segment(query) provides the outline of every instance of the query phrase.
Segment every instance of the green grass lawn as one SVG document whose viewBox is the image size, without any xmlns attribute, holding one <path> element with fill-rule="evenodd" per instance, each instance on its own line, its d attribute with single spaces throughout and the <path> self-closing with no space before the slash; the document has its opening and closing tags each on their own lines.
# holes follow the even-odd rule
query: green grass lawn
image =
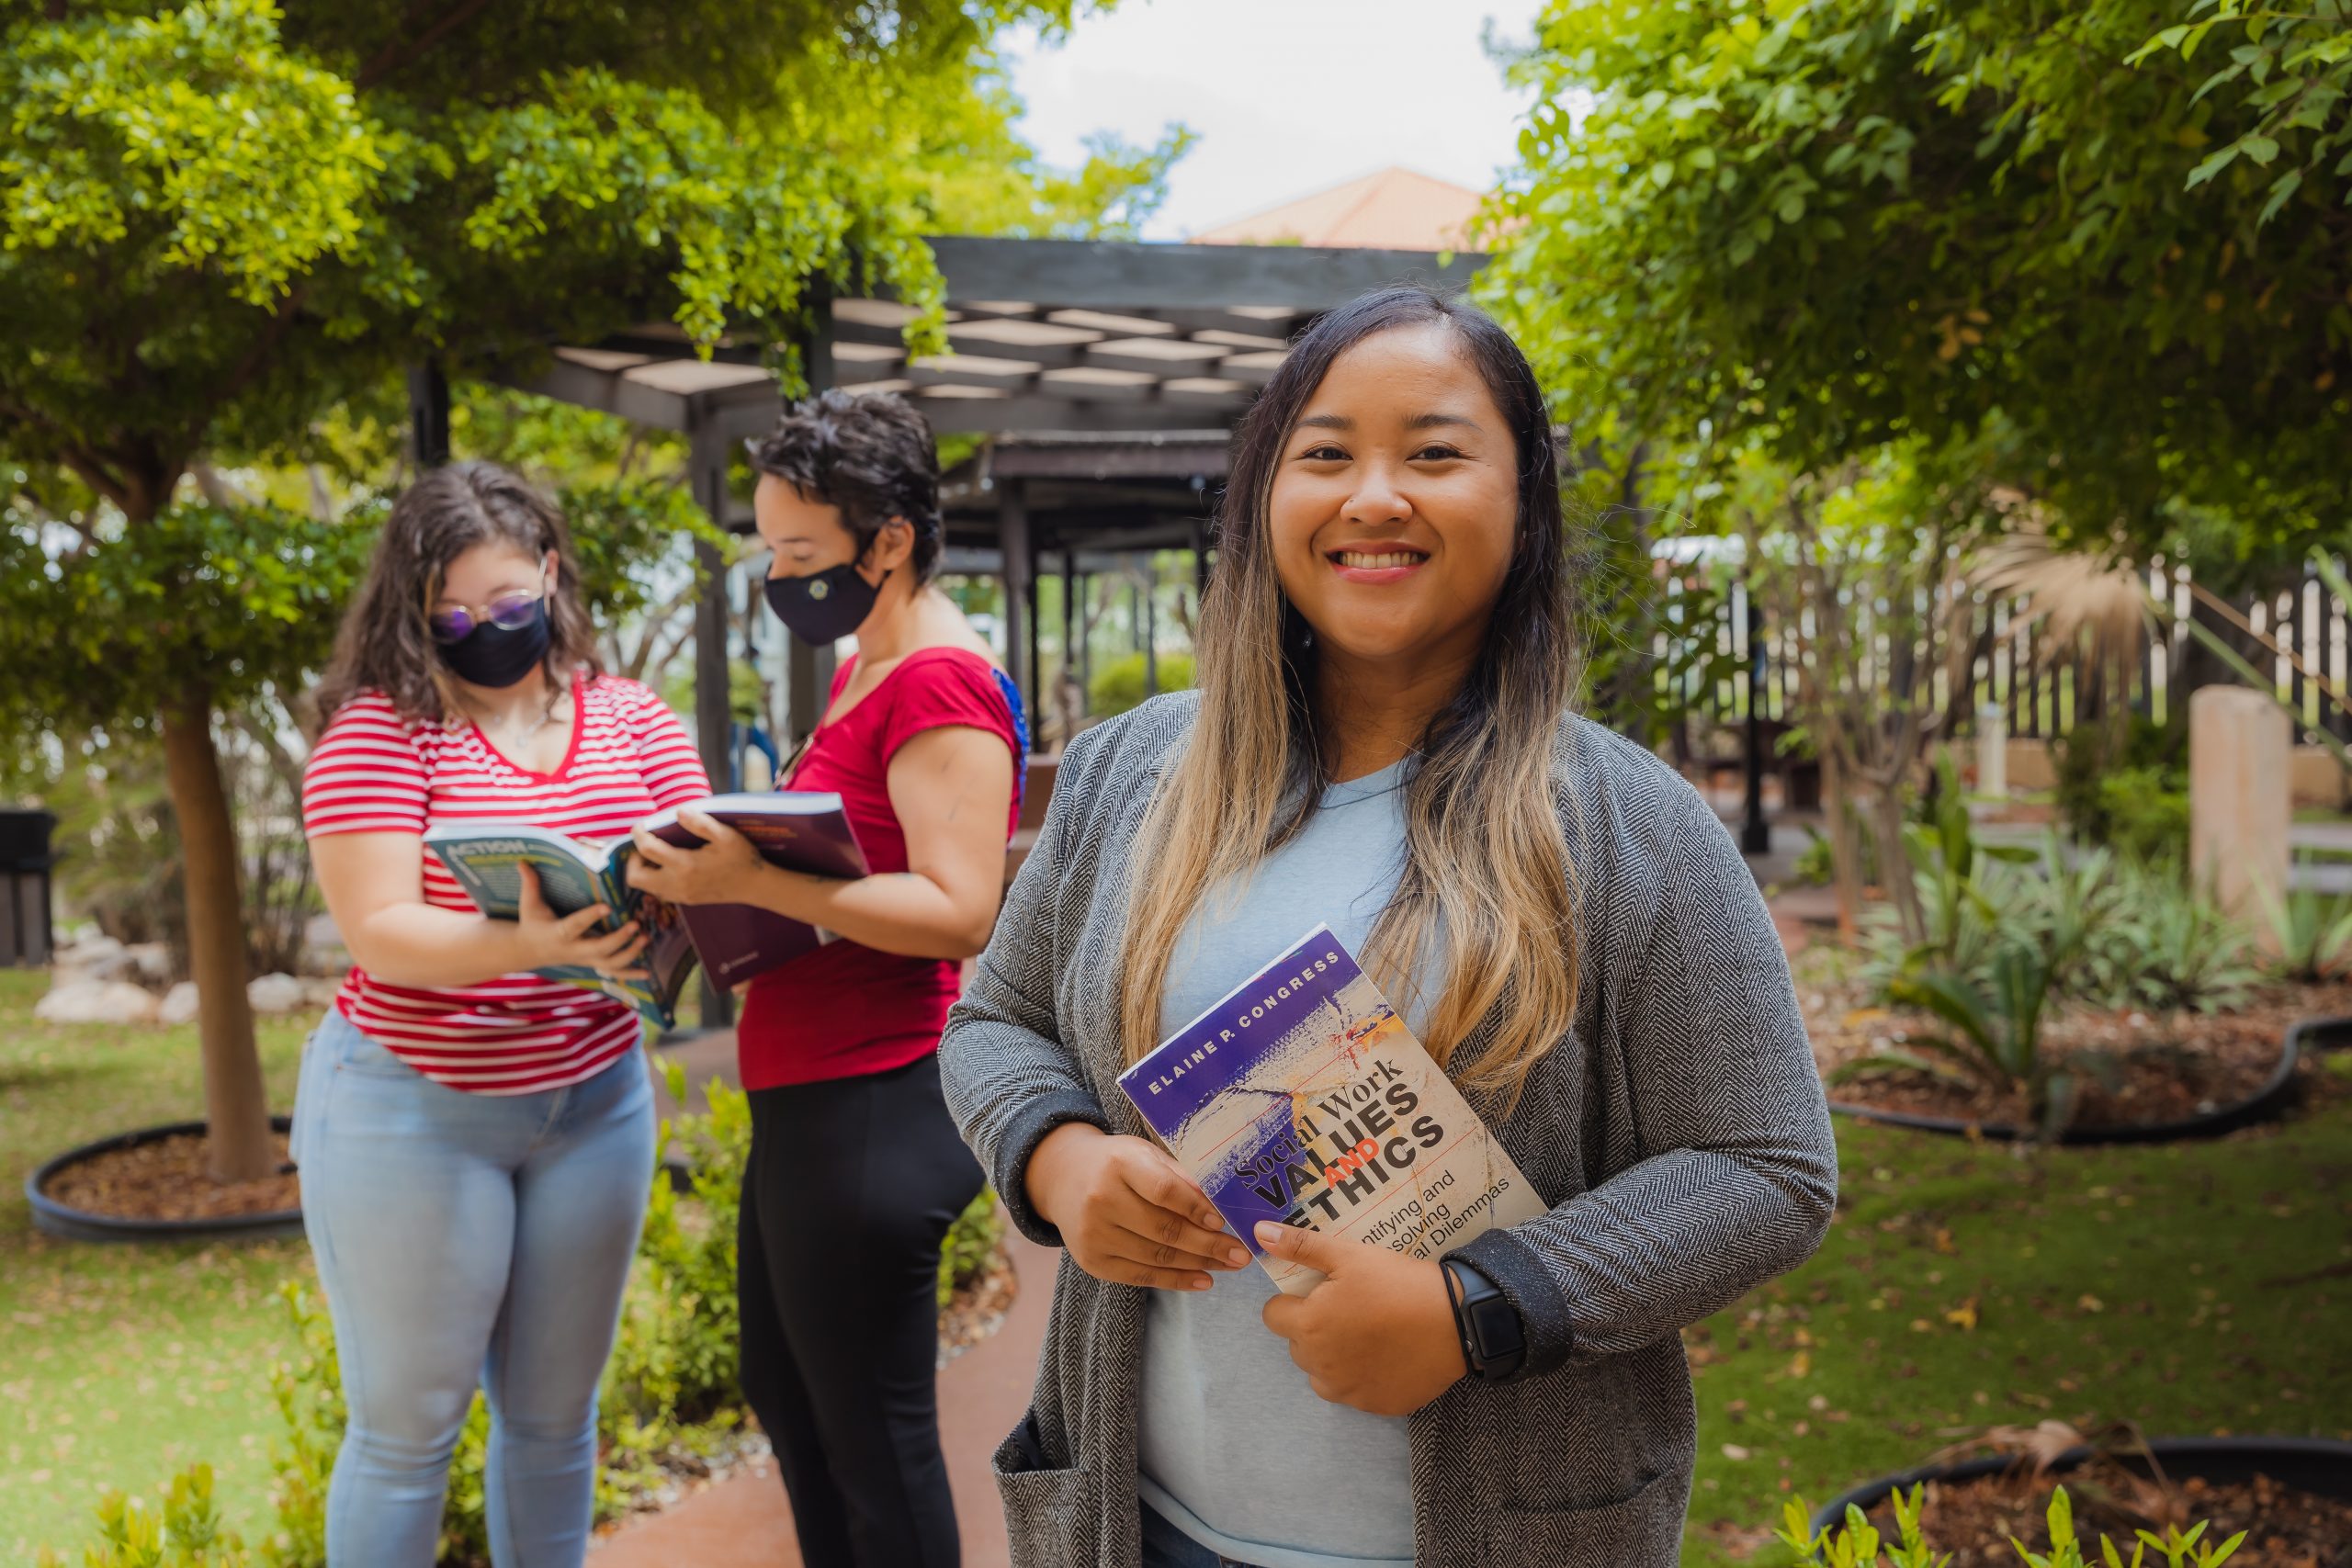
<svg viewBox="0 0 2352 1568">
<path fill-rule="evenodd" d="M 2148 1432 L 2352 1433 L 2352 1088 L 2337 1055 L 2329 1103 L 2283 1125 L 2213 1144 L 2018 1156 L 2007 1148 L 1840 1123 L 1845 1199 L 1829 1241 L 1805 1268 L 1690 1332 L 1702 1433 L 1687 1564 L 1782 1562 L 1757 1535 L 1791 1492 L 1819 1501 L 1857 1479 L 1908 1465 L 1971 1431 L 1997 1423 L 2138 1421 Z M 30 1233 L 20 1174 L 51 1151 L 117 1130 L 198 1113 L 198 1063 L 192 1030 L 50 1028 L 29 1019 L 45 977 L 0 970 L 0 1562 L 27 1562 L 36 1545 L 85 1540 L 89 1504 L 103 1486 L 147 1489 L 199 1457 L 215 1464 L 228 1522 L 254 1535 L 266 1517 L 267 1454 L 277 1426 L 265 1378 L 288 1342 L 275 1285 L 310 1271 L 301 1244 L 140 1249 L 48 1243 Z M 305 1019 L 263 1026 L 273 1104 L 288 1106 Z"/>
<path fill-rule="evenodd" d="M 2062 1419 L 2084 1429 L 2127 1418 L 2153 1436 L 2257 1432 L 2352 1437 L 2352 1094 L 2335 1086 L 2324 1104 L 2278 1126 L 2199 1145 L 2018 1154 L 1997 1145 L 1840 1123 L 1843 1188 L 1838 1219 L 1820 1253 L 1801 1269 L 1690 1332 L 1701 1420 L 1699 1468 L 1685 1562 L 1690 1566 L 1787 1560 L 1784 1549 L 1755 1540 L 1791 1493 L 1819 1503 L 1862 1478 L 1908 1467 L 1984 1426 Z M 2329 1077 L 2345 1085 L 2352 1056 L 2328 1059 Z"/>
<path fill-rule="evenodd" d="M 266 1516 L 268 1447 L 279 1426 L 265 1378 L 288 1339 L 277 1282 L 311 1274 L 307 1249 L 300 1241 L 236 1246 L 131 1247 L 53 1242 L 33 1232 L 22 1179 L 40 1160 L 81 1142 L 149 1124 L 201 1117 L 200 1072 L 194 1028 L 51 1026 L 34 1022 L 30 1010 L 48 985 L 45 974 L 0 969 L 0 1562 L 28 1562 L 40 1543 L 65 1545 L 85 1540 L 91 1504 L 106 1486 L 143 1490 L 199 1458 L 214 1463 L 230 1524 L 256 1533 Z M 260 1041 L 274 1110 L 289 1110 L 298 1055 L 310 1019 L 265 1020 Z"/>
</svg>

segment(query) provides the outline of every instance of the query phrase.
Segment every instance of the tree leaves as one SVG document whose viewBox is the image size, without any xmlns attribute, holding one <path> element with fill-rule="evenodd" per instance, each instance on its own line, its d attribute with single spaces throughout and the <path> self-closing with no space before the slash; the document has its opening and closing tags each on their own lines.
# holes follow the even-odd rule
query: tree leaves
<svg viewBox="0 0 2352 1568">
<path fill-rule="evenodd" d="M 983 183 L 951 190 L 942 164 L 996 161 L 998 203 L 1054 179 L 1009 132 L 1018 108 L 994 73 L 993 35 L 1016 19 L 1066 26 L 1072 0 L 904 0 L 880 10 L 855 0 L 528 0 L 437 31 L 413 7 L 296 5 L 283 16 L 266 0 L 74 8 L 54 22 L 19 6 L 0 15 L 0 311 L 11 340 L 0 361 L 0 413 L 12 456 L 66 464 L 141 518 L 162 505 L 191 457 L 215 444 L 258 451 L 295 437 L 322 408 L 368 390 L 425 352 L 458 373 L 508 367 L 546 349 L 665 315 L 703 344 L 731 331 L 788 344 L 812 277 L 934 307 L 941 284 L 921 236 Z M 1149 150 L 1108 143 L 1046 202 L 1044 221 L 1080 230 L 1122 201 L 1132 223 L 1183 147 L 1181 130 Z"/>
<path fill-rule="evenodd" d="M 1572 419 L 1605 407 L 1655 441 L 1689 441 L 1702 462 L 1718 463 L 1753 439 L 1798 469 L 1823 469 L 1902 439 L 1940 445 L 1999 435 L 2002 477 L 2055 506 L 2062 530 L 2121 531 L 2144 551 L 2169 540 L 2182 505 L 2223 508 L 2294 555 L 2337 518 L 2352 434 L 2352 275 L 2335 211 L 2352 193 L 2352 18 L 2339 7 L 2262 25 L 2254 6 L 2225 0 L 2187 18 L 2173 0 L 2098 0 L 2057 9 L 2013 0 L 1911 7 L 1859 0 L 1794 0 L 1764 12 L 1720 0 L 1668 8 L 1619 0 L 1556 0 L 1516 75 L 1555 120 L 1564 103 L 1586 105 L 1580 135 L 1535 138 L 1493 207 L 1498 256 L 1479 286 L 1525 343 Z M 1719 179 L 1690 178 L 1701 148 Z"/>
<path fill-rule="evenodd" d="M 368 514 L 329 524 L 265 507 L 187 505 L 80 550 L 60 551 L 52 530 L 28 524 L 0 527 L 0 665 L 10 676 L 0 687 L 0 724 L 18 733 L 53 725 L 100 728 L 144 720 L 162 698 L 200 675 L 225 705 L 238 703 L 271 685 L 298 684 L 324 661 L 348 593 L 363 571 L 378 534 Z"/>
</svg>

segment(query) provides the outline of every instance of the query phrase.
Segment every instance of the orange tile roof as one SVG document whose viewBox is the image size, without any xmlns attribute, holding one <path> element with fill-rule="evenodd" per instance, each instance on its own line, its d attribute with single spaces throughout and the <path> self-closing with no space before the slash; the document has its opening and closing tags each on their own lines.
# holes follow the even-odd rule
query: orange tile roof
<svg viewBox="0 0 2352 1568">
<path fill-rule="evenodd" d="M 1216 244 L 1294 243 L 1311 246 L 1429 251 L 1467 249 L 1466 231 L 1483 197 L 1482 193 L 1393 165 L 1372 175 L 1194 234 L 1192 243 Z"/>
</svg>

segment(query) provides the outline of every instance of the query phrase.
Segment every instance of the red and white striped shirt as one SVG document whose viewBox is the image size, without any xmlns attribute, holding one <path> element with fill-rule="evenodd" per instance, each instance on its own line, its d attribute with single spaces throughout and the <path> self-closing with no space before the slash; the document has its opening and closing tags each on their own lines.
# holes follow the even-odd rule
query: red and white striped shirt
<svg viewBox="0 0 2352 1568">
<path fill-rule="evenodd" d="M 305 765 L 303 797 L 304 828 L 310 839 L 364 831 L 420 835 L 429 827 L 467 820 L 524 822 L 592 841 L 619 837 L 648 814 L 708 795 L 707 776 L 679 720 L 651 691 L 637 682 L 605 676 L 575 683 L 571 750 L 554 773 L 529 773 L 503 757 L 469 722 L 405 721 L 381 693 L 364 693 L 335 713 Z M 497 1095 L 553 1089 L 583 1081 L 639 1043 L 641 1026 L 634 1010 L 597 991 L 522 972 L 458 990 L 394 986 L 353 968 L 335 1004 L 350 1022 L 424 1076 L 452 1088 Z M 420 847 L 424 899 L 429 906 L 470 913 L 476 907 L 437 859 Z"/>
</svg>

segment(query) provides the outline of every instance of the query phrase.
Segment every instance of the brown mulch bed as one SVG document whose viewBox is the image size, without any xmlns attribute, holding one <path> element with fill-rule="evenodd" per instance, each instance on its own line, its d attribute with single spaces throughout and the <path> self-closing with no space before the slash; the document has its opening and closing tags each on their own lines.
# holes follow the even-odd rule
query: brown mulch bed
<svg viewBox="0 0 2352 1568">
<path fill-rule="evenodd" d="M 1008 1253 L 1001 1240 L 986 1269 L 957 1287 L 948 1306 L 939 1314 L 939 1366 L 944 1364 L 999 1331 L 1020 1287 Z"/>
<path fill-rule="evenodd" d="M 2098 1128 L 2171 1122 L 2230 1106 L 2255 1094 L 2278 1066 L 2286 1031 L 2300 1019 L 2352 1014 L 2352 985 L 2266 987 L 2240 1007 L 2216 1014 L 2116 1012 L 2078 1010 L 2058 1015 L 2045 1026 L 2044 1049 L 2075 1077 L 2079 1093 L 2072 1125 Z M 1839 1068 L 1883 1046 L 1910 1047 L 1942 1030 L 1939 1021 L 1870 1006 L 1860 985 L 1802 987 L 1800 994 L 1817 1064 L 1826 1081 Z M 1832 1099 L 1876 1109 L 1983 1123 L 2030 1124 L 2021 1096 L 1906 1070 L 1888 1070 L 1831 1084 Z"/>
<path fill-rule="evenodd" d="M 87 1213 L 136 1221 L 211 1221 L 295 1210 L 300 1206 L 299 1179 L 290 1168 L 256 1181 L 218 1185 L 206 1174 L 206 1134 L 185 1133 L 75 1162 L 55 1175 L 42 1189 L 45 1196 Z M 287 1165 L 287 1134 L 274 1132 L 272 1140 L 281 1166 Z"/>
<path fill-rule="evenodd" d="M 2050 1550 L 2046 1514 L 2054 1487 L 2064 1482 L 2073 1504 L 2075 1526 L 2097 1562 L 2098 1535 L 2113 1537 L 2128 1562 L 2136 1529 L 2191 1529 L 2199 1519 L 2211 1522 L 2201 1542 L 2217 1545 L 2244 1529 L 2247 1540 L 2229 1561 L 2233 1568 L 2352 1568 L 2352 1504 L 2295 1489 L 2259 1476 L 2250 1483 L 2215 1484 L 2192 1477 L 2163 1489 L 2110 1460 L 2098 1460 L 2060 1478 L 2021 1472 L 1927 1485 L 1922 1524 L 1924 1538 L 1940 1552 L 1952 1552 L 1952 1568 L 2015 1568 L 2020 1561 L 2008 1543 L 2012 1536 L 2038 1553 Z M 1871 1522 L 1894 1540 L 1894 1518 L 1891 1503 L 1871 1510 Z"/>
</svg>

